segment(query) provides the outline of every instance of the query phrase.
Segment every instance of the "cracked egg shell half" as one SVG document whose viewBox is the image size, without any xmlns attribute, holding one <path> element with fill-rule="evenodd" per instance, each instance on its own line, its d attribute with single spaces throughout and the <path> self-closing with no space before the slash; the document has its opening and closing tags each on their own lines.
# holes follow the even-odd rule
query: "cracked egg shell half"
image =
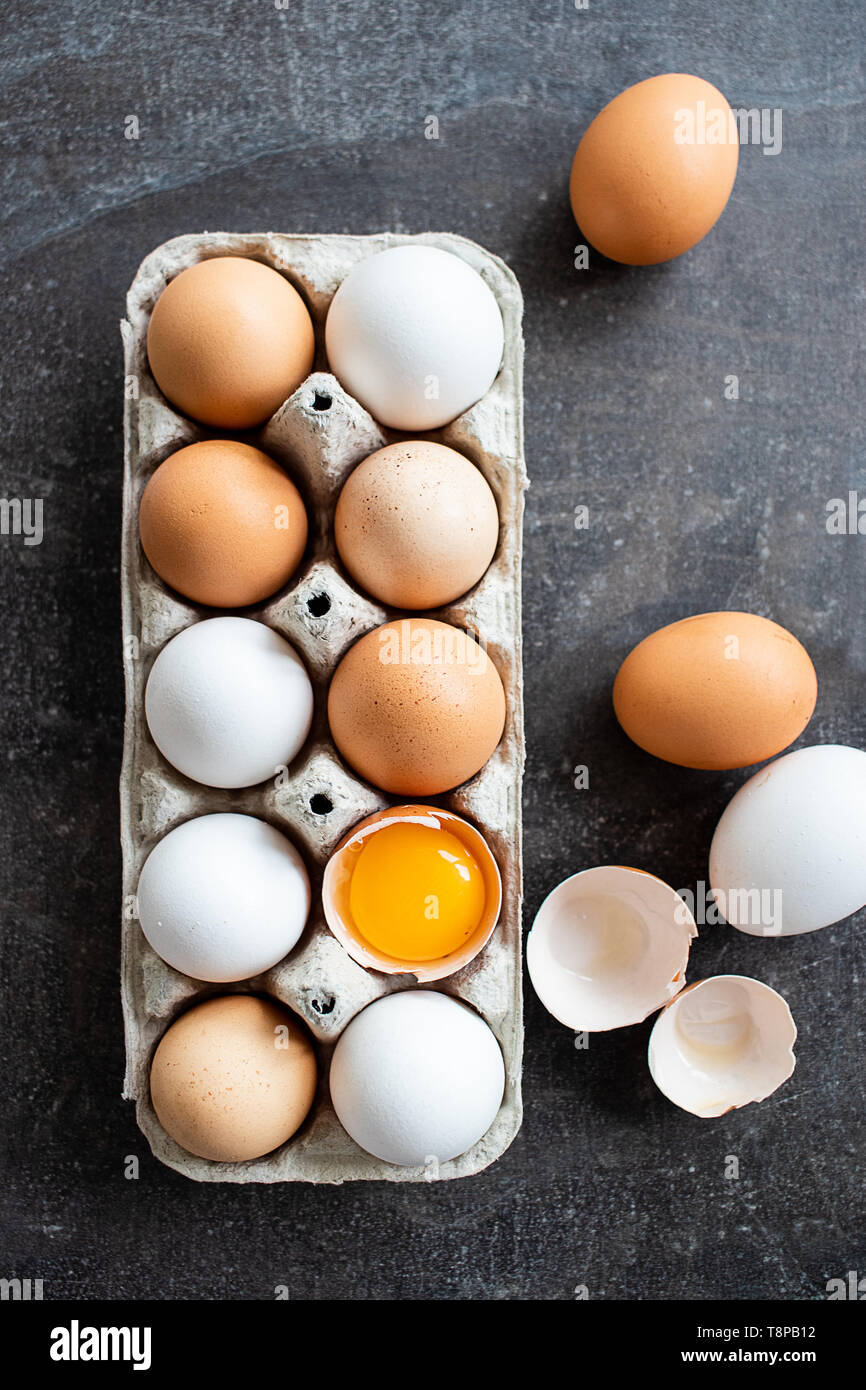
<svg viewBox="0 0 866 1390">
<path fill-rule="evenodd" d="M 607 1031 L 641 1022 L 683 988 L 691 941 L 698 935 L 694 919 L 680 895 L 653 874 L 623 866 L 598 866 L 576 874 L 560 883 L 540 906 L 527 941 L 527 965 L 532 984 L 543 1005 L 557 1020 L 578 1032 Z"/>
<path fill-rule="evenodd" d="M 388 808 L 364 819 L 340 843 L 326 866 L 322 891 L 324 914 L 330 929 L 356 963 L 387 974 L 410 973 L 421 983 L 442 979 L 464 967 L 480 953 L 495 929 L 501 908 L 502 888 L 498 865 L 485 839 L 473 825 L 450 812 L 421 804 Z"/>
<path fill-rule="evenodd" d="M 798 1032 L 786 1000 L 759 980 L 737 975 L 721 975 L 698 981 L 684 989 L 662 1012 L 653 1027 L 648 1048 L 649 1069 L 656 1085 L 675 1105 L 697 1116 L 708 1119 L 767 1098 L 792 1075 L 796 1064 L 793 1047 Z"/>
</svg>

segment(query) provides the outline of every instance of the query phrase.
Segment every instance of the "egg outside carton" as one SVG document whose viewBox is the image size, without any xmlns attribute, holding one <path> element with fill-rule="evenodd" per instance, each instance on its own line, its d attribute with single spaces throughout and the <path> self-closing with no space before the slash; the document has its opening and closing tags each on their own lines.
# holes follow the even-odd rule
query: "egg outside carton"
<svg viewBox="0 0 866 1390">
<path fill-rule="evenodd" d="M 314 906 L 301 940 L 286 959 L 256 978 L 231 986 L 204 984 L 174 971 L 151 950 L 134 915 L 124 912 L 121 981 L 127 1060 L 123 1096 L 136 1102 L 136 1118 L 156 1158 L 194 1180 L 242 1182 L 381 1180 L 426 1181 L 469 1176 L 502 1155 L 520 1128 L 523 1030 L 521 952 L 521 787 L 524 758 L 520 592 L 523 498 L 528 483 L 523 457 L 521 291 L 506 264 L 469 240 L 447 233 L 359 235 L 205 234 L 174 238 L 146 257 L 128 293 L 126 319 L 121 323 L 127 383 L 137 382 L 138 396 L 126 389 L 122 596 L 126 707 L 121 795 L 124 903 L 133 903 L 141 868 L 152 847 L 174 826 L 197 815 L 230 810 L 259 816 L 286 832 L 302 852 L 311 875 Z M 342 654 L 358 637 L 396 614 L 358 591 L 341 568 L 333 543 L 332 518 L 337 496 L 351 469 L 372 451 L 404 435 L 383 429 L 324 369 L 323 331 L 328 305 L 342 279 L 360 259 L 390 247 L 415 243 L 432 245 L 460 256 L 481 274 L 498 301 L 505 326 L 504 364 L 486 397 L 442 430 L 424 434 L 463 452 L 479 467 L 496 495 L 501 537 L 491 567 L 467 596 L 431 614 L 472 632 L 487 647 L 502 676 L 507 702 L 506 728 L 496 752 L 476 777 L 449 794 L 430 800 L 472 821 L 488 839 L 503 877 L 503 908 L 496 931 L 481 954 L 463 970 L 432 986 L 467 1002 L 485 1018 L 502 1047 L 507 1080 L 501 1109 L 485 1136 L 460 1158 L 419 1169 L 390 1165 L 366 1153 L 344 1132 L 330 1104 L 327 1077 L 332 1049 L 347 1023 L 376 997 L 417 984 L 415 975 L 381 976 L 356 964 L 325 926 L 319 891 L 324 864 L 345 834 L 363 817 L 396 801 L 357 779 L 339 758 L 329 736 L 325 706 L 328 681 Z M 310 737 L 292 767 L 276 782 L 234 792 L 204 787 L 176 772 L 155 749 L 144 719 L 144 688 L 155 655 L 177 631 L 220 612 L 189 603 L 165 587 L 145 561 L 138 539 L 138 506 L 145 482 L 163 459 L 183 445 L 215 434 L 176 413 L 157 390 L 147 365 L 146 334 L 150 311 L 169 279 L 201 258 L 229 254 L 254 257 L 287 274 L 308 303 L 317 333 L 315 370 L 262 429 L 245 436 L 283 462 L 303 493 L 311 524 L 307 554 L 290 584 L 268 603 L 243 611 L 282 632 L 302 656 L 314 686 L 317 705 Z M 270 994 L 304 1020 L 317 1045 L 319 1086 L 310 1115 L 296 1135 L 276 1152 L 248 1162 L 220 1164 L 188 1154 L 163 1131 L 150 1103 L 149 1070 L 156 1044 L 171 1021 L 194 1001 L 235 990 Z"/>
</svg>

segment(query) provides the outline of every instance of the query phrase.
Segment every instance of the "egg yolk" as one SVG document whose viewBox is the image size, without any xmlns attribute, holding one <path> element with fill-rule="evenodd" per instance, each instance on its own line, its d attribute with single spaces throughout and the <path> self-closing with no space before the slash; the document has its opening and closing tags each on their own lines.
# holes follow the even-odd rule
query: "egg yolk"
<svg viewBox="0 0 866 1390">
<path fill-rule="evenodd" d="M 486 897 L 484 877 L 478 863 L 463 842 L 445 828 L 396 821 L 366 836 L 360 844 L 349 887 L 349 907 L 354 923 L 366 942 L 377 951 L 404 962 L 436 961 L 456 950 L 472 936 L 483 915 Z"/>
</svg>

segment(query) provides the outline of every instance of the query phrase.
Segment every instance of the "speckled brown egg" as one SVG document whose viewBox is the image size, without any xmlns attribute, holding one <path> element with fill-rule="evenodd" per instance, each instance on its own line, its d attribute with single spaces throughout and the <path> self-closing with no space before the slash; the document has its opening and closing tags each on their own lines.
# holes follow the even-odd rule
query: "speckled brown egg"
<svg viewBox="0 0 866 1390">
<path fill-rule="evenodd" d="M 184 270 L 168 284 L 154 307 L 146 339 L 150 368 L 159 388 L 171 403 L 198 421 L 221 429 L 244 430 L 263 424 L 297 388 L 313 368 L 314 329 L 302 297 L 282 274 L 257 261 L 231 255 L 204 260 Z"/>
<path fill-rule="evenodd" d="M 293 482 L 273 459 L 257 448 L 236 441 L 216 440 L 191 444 L 168 457 L 153 473 L 143 493 L 139 514 L 140 538 L 145 554 L 159 577 L 185 597 L 206 605 L 225 608 L 241 607 L 262 601 L 284 585 L 297 568 L 307 543 L 308 525 L 304 504 Z"/>
<path fill-rule="evenodd" d="M 621 92 L 597 115 L 580 141 L 572 166 L 570 184 L 571 207 L 581 232 L 596 249 L 612 259 L 632 265 L 653 265 L 681 255 L 703 238 L 719 218 L 730 196 L 738 166 L 739 134 L 728 103 L 720 91 L 701 78 L 682 73 L 654 76 Z"/>
<path fill-rule="evenodd" d="M 479 469 L 457 451 L 432 441 L 409 440 L 382 448 L 363 461 L 348 478 L 339 497 L 335 515 L 335 540 L 341 559 L 353 578 L 374 597 L 393 607 L 415 610 L 439 607 L 461 596 L 483 576 L 494 554 L 498 538 L 498 511 L 491 489 Z"/>
<path fill-rule="evenodd" d="M 501 740 L 505 718 L 505 695 L 498 671 L 481 646 L 458 628 L 431 619 L 414 617 L 390 622 L 366 634 L 344 655 L 334 674 L 328 697 L 328 714 L 333 741 L 348 764 L 373 785 L 396 795 L 435 795 L 461 784 L 480 770 Z"/>
<path fill-rule="evenodd" d="M 613 699 L 617 719 L 630 738 L 649 753 L 668 762 L 699 769 L 731 769 L 750 765 L 776 756 L 802 733 L 815 708 L 818 680 L 808 652 L 792 634 L 771 620 L 750 613 L 714 612 L 690 617 L 657 630 L 637 645 L 621 665 L 614 684 Z"/>
<path fill-rule="evenodd" d="M 313 1046 L 298 1020 L 283 1006 L 274 1001 L 242 994 L 211 998 L 187 1011 L 168 1029 L 156 1049 L 151 1070 L 151 1097 L 157 1118 L 170 1137 L 190 1153 L 218 1162 L 242 1162 L 266 1155 L 286 1142 L 304 1121 L 315 1097 L 317 1071 Z"/>
</svg>

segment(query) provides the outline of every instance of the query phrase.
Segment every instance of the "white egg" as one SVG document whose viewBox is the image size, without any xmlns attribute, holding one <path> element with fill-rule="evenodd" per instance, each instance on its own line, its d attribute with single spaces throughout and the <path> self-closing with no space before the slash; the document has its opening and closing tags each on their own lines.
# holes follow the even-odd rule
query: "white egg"
<svg viewBox="0 0 866 1390">
<path fill-rule="evenodd" d="M 527 967 L 533 985 L 543 1005 L 557 1020 L 578 1032 L 603 1031 L 639 1023 L 683 988 L 690 945 L 698 931 L 685 901 L 663 881 L 648 873 L 623 866 L 600 866 L 576 874 L 560 883 L 540 906 L 527 941 Z"/>
<path fill-rule="evenodd" d="M 745 933 L 762 936 L 786 936 L 817 930 L 851 915 L 866 903 L 866 752 L 842 745 L 817 745 L 788 753 L 754 774 L 731 799 L 716 828 L 710 851 L 710 883 L 719 909 L 727 921 Z"/>
<path fill-rule="evenodd" d="M 255 817 L 232 813 L 216 813 L 189 820 L 169 832 L 154 848 L 141 871 L 137 895 L 140 925 L 150 945 L 171 967 L 198 980 L 228 982 L 248 978 L 272 967 L 292 950 L 302 933 L 310 908 L 310 883 L 302 858 L 290 841 L 274 827 Z"/>
<path fill-rule="evenodd" d="M 394 429 L 420 431 L 438 428 L 461 414 L 488 392 L 500 367 L 504 338 L 501 314 L 494 295 L 476 271 L 457 256 L 430 246 L 410 245 L 385 250 L 360 262 L 339 286 L 326 320 L 326 349 L 330 367 L 347 391 L 357 398 L 378 421 Z"/>
<path fill-rule="evenodd" d="M 145 716 L 154 742 L 169 762 L 185 775 L 210 787 L 231 788 L 251 786 L 273 777 L 293 760 L 309 734 L 313 711 L 313 688 L 300 658 L 286 640 L 264 624 L 246 618 L 220 617 L 198 622 L 175 636 L 159 653 L 150 674 L 145 693 Z"/>
<path fill-rule="evenodd" d="M 744 976 L 727 975 L 708 978 L 686 988 L 663 1010 L 653 1028 L 648 1047 L 649 1068 L 656 1085 L 676 1106 L 707 1119 L 766 1098 L 791 1076 L 796 1064 L 792 1048 L 798 1034 L 786 1000 L 764 983 Z"/>
<path fill-rule="evenodd" d="M 351 1137 L 368 1153 L 399 1166 L 425 1167 L 458 1157 L 483 1137 L 497 1113 L 504 1093 L 505 1075 L 501 1049 L 489 1026 L 466 1005 L 447 995 L 425 990 L 407 990 L 378 999 L 355 1017 L 341 1035 L 333 1054 L 330 1076 L 331 1097 L 338 1118 Z"/>
</svg>

